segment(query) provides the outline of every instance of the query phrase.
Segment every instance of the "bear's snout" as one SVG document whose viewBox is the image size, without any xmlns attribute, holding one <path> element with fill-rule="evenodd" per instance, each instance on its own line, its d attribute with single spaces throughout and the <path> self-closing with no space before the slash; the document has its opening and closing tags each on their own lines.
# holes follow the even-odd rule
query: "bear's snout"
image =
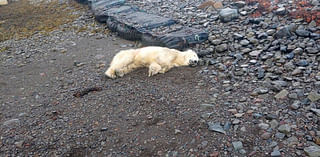
<svg viewBox="0 0 320 157">
<path fill-rule="evenodd" d="M 194 66 L 196 66 L 198 62 L 198 60 L 189 60 L 189 65 Z"/>
</svg>

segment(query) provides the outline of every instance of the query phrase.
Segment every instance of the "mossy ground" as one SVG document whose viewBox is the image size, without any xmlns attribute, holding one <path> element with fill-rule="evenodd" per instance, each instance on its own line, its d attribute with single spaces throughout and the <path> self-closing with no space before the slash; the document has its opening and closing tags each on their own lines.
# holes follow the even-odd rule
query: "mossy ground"
<svg viewBox="0 0 320 157">
<path fill-rule="evenodd" d="M 3 6 L 0 7 L 0 42 L 10 39 L 20 39 L 29 37 L 36 33 L 46 34 L 52 31 L 58 29 L 62 25 L 71 22 L 76 19 L 80 15 L 75 13 L 75 11 L 80 9 L 84 9 L 85 7 L 71 0 L 65 3 L 60 3 L 56 0 L 49 2 L 39 2 L 36 4 L 32 4 L 26 0 L 21 0 L 17 2 L 9 2 L 9 5 Z"/>
</svg>

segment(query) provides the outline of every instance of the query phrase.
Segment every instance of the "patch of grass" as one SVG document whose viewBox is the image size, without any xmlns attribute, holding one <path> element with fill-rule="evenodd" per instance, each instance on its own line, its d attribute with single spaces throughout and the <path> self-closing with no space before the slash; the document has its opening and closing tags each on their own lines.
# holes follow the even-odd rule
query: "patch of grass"
<svg viewBox="0 0 320 157">
<path fill-rule="evenodd" d="M 4 47 L 0 47 L 0 53 L 10 49 L 10 47 L 6 46 Z"/>
<path fill-rule="evenodd" d="M 0 42 L 10 39 L 20 39 L 29 37 L 36 33 L 46 34 L 54 30 L 58 30 L 59 26 L 73 21 L 80 15 L 74 14 L 75 10 L 83 9 L 85 7 L 71 0 L 67 3 L 60 4 L 57 0 L 54 0 L 50 2 L 40 2 L 36 5 L 31 4 L 26 0 L 22 0 L 17 2 L 12 2 L 5 6 L 1 6 L 0 13 Z"/>
</svg>

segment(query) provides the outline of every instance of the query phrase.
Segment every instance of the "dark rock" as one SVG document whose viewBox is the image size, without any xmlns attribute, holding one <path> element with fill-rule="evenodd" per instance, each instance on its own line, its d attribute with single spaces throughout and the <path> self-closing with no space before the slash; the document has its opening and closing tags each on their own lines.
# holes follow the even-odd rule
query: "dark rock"
<svg viewBox="0 0 320 157">
<path fill-rule="evenodd" d="M 312 136 L 308 135 L 306 135 L 305 138 L 307 141 L 313 141 L 313 140 Z"/>
<path fill-rule="evenodd" d="M 250 23 L 255 24 L 261 24 L 259 23 L 265 19 L 262 18 L 250 18 L 249 21 Z"/>
<path fill-rule="evenodd" d="M 292 35 L 288 27 L 282 27 L 275 33 L 275 37 L 278 38 L 290 37 Z"/>
<path fill-rule="evenodd" d="M 298 36 L 305 37 L 309 37 L 311 33 L 312 32 L 310 32 L 306 30 L 296 30 L 295 32 Z"/>
<path fill-rule="evenodd" d="M 267 120 L 270 120 L 277 119 L 277 115 L 273 114 L 267 114 L 266 117 Z"/>
</svg>

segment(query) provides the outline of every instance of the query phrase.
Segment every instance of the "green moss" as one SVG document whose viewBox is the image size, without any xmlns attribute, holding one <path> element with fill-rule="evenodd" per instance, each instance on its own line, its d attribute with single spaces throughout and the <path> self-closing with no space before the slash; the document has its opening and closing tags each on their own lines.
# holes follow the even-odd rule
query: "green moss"
<svg viewBox="0 0 320 157">
<path fill-rule="evenodd" d="M 0 12 L 0 41 L 4 41 L 10 39 L 19 39 L 26 38 L 31 36 L 37 32 L 41 32 L 43 34 L 47 34 L 52 31 L 59 29 L 59 26 L 74 21 L 79 15 L 73 14 L 74 10 L 84 9 L 84 6 L 82 6 L 73 1 L 63 4 L 59 4 L 57 0 L 47 3 L 42 2 L 36 5 L 33 5 L 26 1 L 13 2 L 8 5 L 1 7 Z"/>
</svg>

